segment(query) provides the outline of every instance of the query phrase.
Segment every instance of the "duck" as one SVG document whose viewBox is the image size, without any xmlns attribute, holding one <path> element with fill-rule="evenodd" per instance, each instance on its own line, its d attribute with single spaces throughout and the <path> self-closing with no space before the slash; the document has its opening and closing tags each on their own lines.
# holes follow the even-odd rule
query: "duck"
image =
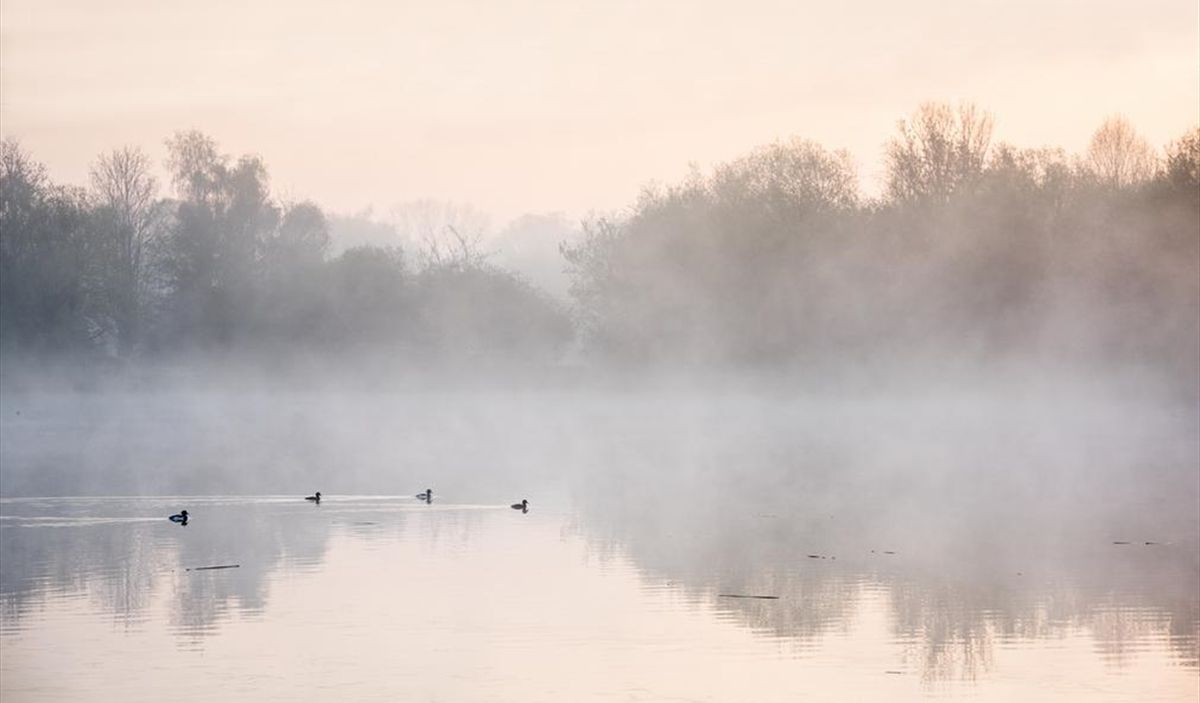
<svg viewBox="0 0 1200 703">
<path fill-rule="evenodd" d="M 415 497 L 428 503 L 430 503 L 432 499 L 432 489 L 427 488 L 425 492 L 417 494 Z"/>
<path fill-rule="evenodd" d="M 173 522 L 182 524 L 186 525 L 188 521 L 188 512 L 185 508 L 185 510 L 181 510 L 181 512 L 177 514 L 169 516 L 169 520 Z"/>
<path fill-rule="evenodd" d="M 523 499 L 520 503 L 516 503 L 511 505 L 510 507 L 515 510 L 520 510 L 524 513 L 528 513 L 528 503 L 527 499 Z"/>
<path fill-rule="evenodd" d="M 308 496 L 304 499 L 307 501 L 311 501 L 317 504 L 319 504 L 321 500 L 321 492 L 318 491 L 314 494 L 316 495 Z"/>
</svg>

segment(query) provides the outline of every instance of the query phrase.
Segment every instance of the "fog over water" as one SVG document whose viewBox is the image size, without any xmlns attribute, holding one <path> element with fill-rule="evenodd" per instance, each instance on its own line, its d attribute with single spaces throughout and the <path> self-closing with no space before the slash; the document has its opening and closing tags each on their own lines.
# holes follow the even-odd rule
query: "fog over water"
<svg viewBox="0 0 1200 703">
<path fill-rule="evenodd" d="M 483 700 L 522 688 L 535 700 L 680 695 L 723 701 L 752 691 L 762 701 L 835 690 L 904 699 L 941 695 L 1001 700 L 1018 690 L 1033 699 L 1187 699 L 1200 679 L 1200 488 L 1195 408 L 1133 383 L 1105 385 L 1026 375 L 848 389 L 767 378 L 714 381 L 577 382 L 570 387 L 512 383 L 364 388 L 222 383 L 214 369 L 205 388 L 68 388 L 3 395 L 5 500 L 0 507 L 8 687 L 34 700 L 54 697 L 29 669 L 32 632 L 75 633 L 70 658 L 91 661 L 114 635 L 135 649 L 169 636 L 162 667 L 186 667 L 186 651 L 215 657 L 250 699 L 263 678 L 236 665 L 235 631 L 290 631 L 300 624 L 330 641 L 400 650 L 412 663 L 381 679 L 368 674 L 371 656 L 318 671 L 365 697 L 386 696 L 434 671 L 428 694 Z M 561 673 L 496 668 L 514 646 L 545 662 L 566 655 Z M 460 689 L 447 683 L 440 650 L 447 647 L 476 683 Z M 349 608 L 335 584 L 356 574 L 353 600 L 386 608 L 383 616 Z M 601 683 L 571 663 L 581 656 L 618 672 Z M 718 683 L 733 671 L 766 678 L 735 693 Z M 162 498 L 18 498 L 63 493 L 66 486 L 77 495 L 168 495 Z M 181 530 L 161 518 L 186 505 L 194 522 Z M 239 563 L 236 572 L 198 575 L 184 568 Z M 270 656 L 260 663 L 286 679 L 299 674 Z M 693 667 L 717 648 L 713 680 Z M 534 505 L 528 517 L 505 508 L 523 496 Z M 319 488 L 326 498 L 316 510 L 298 498 Z M 410 497 L 430 485 L 437 496 L 431 506 Z M 413 631 L 437 645 L 411 651 Z M 114 631 L 78 629 L 99 617 Z M 1018 657 L 1044 648 L 1041 667 Z M 734 629 L 700 634 L 701 622 Z M 139 695 L 111 682 L 115 698 Z M 525 577 L 503 575 L 514 564 Z"/>
<path fill-rule="evenodd" d="M 530 214 L 495 229 L 471 206 L 418 199 L 385 213 L 336 214 L 277 194 L 261 157 L 229 155 L 206 133 L 183 130 L 166 139 L 168 188 L 143 152 L 130 147 L 97 156 L 87 189 L 59 185 L 18 141 L 5 139 L 0 160 L 0 568 L 4 694 L 20 700 L 55 700 L 97 690 L 113 700 L 161 697 L 174 681 L 193 686 L 196 698 L 312 697 L 315 682 L 341 687 L 351 698 L 389 699 L 416 686 L 420 700 L 794 699 L 799 696 L 890 698 L 1185 700 L 1200 681 L 1200 129 L 1153 146 L 1122 116 L 1104 118 L 1081 153 L 992 143 L 993 115 L 972 104 L 925 102 L 901 120 L 883 150 L 884 192 L 866 195 L 850 155 L 801 138 L 776 141 L 673 183 L 649 185 L 625 210 L 582 218 Z M 403 663 L 383 676 L 383 652 L 402 652 Z"/>
</svg>

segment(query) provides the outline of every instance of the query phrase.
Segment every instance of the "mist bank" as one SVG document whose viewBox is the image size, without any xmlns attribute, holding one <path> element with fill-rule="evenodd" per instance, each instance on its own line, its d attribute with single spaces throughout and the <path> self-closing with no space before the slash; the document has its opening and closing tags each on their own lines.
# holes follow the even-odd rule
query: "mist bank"
<svg viewBox="0 0 1200 703">
<path fill-rule="evenodd" d="M 540 510 L 568 509 L 564 494 L 601 510 L 619 510 L 652 524 L 682 510 L 699 522 L 729 510 L 728 522 L 767 513 L 821 520 L 828 514 L 894 537 L 902 529 L 915 543 L 954 539 L 969 523 L 983 535 L 996 525 L 1043 525 L 1031 535 L 1083 530 L 1111 539 L 1173 540 L 1198 534 L 1200 445 L 1196 409 L 1137 401 L 1090 387 L 1005 388 L 998 383 L 985 388 L 852 396 L 846 393 L 802 394 L 760 389 L 559 391 L 309 391 L 157 387 L 139 392 L 2 394 L 0 407 L 0 495 L 277 495 L 340 494 L 409 495 L 432 486 L 439 501 L 503 505 L 527 497 Z"/>
<path fill-rule="evenodd" d="M 556 398 L 562 396 L 634 398 L 659 394 L 704 397 L 717 404 L 723 396 L 747 394 L 769 399 L 818 403 L 867 403 L 886 398 L 921 404 L 935 398 L 972 397 L 982 400 L 1022 398 L 1054 405 L 1061 396 L 1097 405 L 1148 406 L 1167 411 L 1200 415 L 1192 389 L 1146 365 L 1059 363 L 1010 359 L 986 360 L 944 357 L 930 360 L 894 359 L 867 364 L 827 359 L 796 368 L 681 365 L 673 368 L 598 364 L 576 359 L 550 363 L 478 359 L 468 366 L 455 359 L 405 365 L 389 354 L 346 354 L 335 360 L 320 356 L 225 353 L 127 363 L 107 358 L 52 357 L 20 360 L 9 357 L 0 367 L 0 393 L 14 410 L 41 397 L 77 398 L 81 402 L 103 402 L 105 397 L 174 396 L 184 403 L 188 394 L 236 397 L 278 394 L 414 397 L 433 395 L 466 398 L 508 394 L 529 398 Z"/>
<path fill-rule="evenodd" d="M 163 196 L 146 157 L 136 149 L 115 150 L 96 160 L 89 188 L 58 186 L 15 142 L 5 141 L 0 168 L 0 384 L 28 386 L 64 374 L 101 386 L 114 376 L 139 382 L 165 375 L 287 379 L 306 387 L 356 377 L 364 384 L 571 383 L 579 379 L 766 379 L 858 387 L 1030 373 L 1037 379 L 1064 372 L 1096 382 L 1163 388 L 1185 400 L 1200 394 L 1200 129 L 1157 151 L 1120 117 L 1101 124 L 1084 155 L 992 143 L 992 116 L 970 105 L 926 104 L 900 123 L 885 150 L 886 191 L 879 199 L 863 196 L 849 156 L 800 139 L 773 144 L 676 184 L 651 186 L 624 212 L 586 218 L 579 233 L 560 243 L 561 265 L 571 278 L 569 306 L 495 261 L 481 244 L 477 213 L 426 221 L 421 237 L 387 246 L 388 225 L 370 230 L 373 244 L 347 247 L 333 243 L 332 219 L 317 204 L 272 196 L 267 166 L 251 154 L 233 159 L 201 132 L 180 132 L 168 140 L 171 195 Z"/>
</svg>

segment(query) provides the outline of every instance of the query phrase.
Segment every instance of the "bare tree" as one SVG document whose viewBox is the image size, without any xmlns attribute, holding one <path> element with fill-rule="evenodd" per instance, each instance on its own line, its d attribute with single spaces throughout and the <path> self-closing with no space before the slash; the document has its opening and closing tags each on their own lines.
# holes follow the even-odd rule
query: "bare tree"
<svg viewBox="0 0 1200 703">
<path fill-rule="evenodd" d="M 397 204 L 391 211 L 391 218 L 395 228 L 407 245 L 418 249 L 421 262 L 424 267 L 447 267 L 467 269 L 483 266 L 491 254 L 481 248 L 488 222 L 487 216 L 472 206 L 426 199 Z"/>
<path fill-rule="evenodd" d="M 1118 115 L 1109 118 L 1093 133 L 1087 152 L 1087 163 L 1094 174 L 1105 184 L 1114 188 L 1121 188 L 1144 182 L 1153 176 L 1157 161 L 1153 149 L 1136 131 L 1124 117 Z"/>
<path fill-rule="evenodd" d="M 144 316 L 148 285 L 148 252 L 153 239 L 160 234 L 163 210 L 157 198 L 158 184 L 150 172 L 151 161 L 140 149 L 125 147 L 100 156 L 90 169 L 91 184 L 101 218 L 111 264 L 104 285 L 116 330 L 119 354 L 127 356 L 139 342 L 141 321 Z"/>
<path fill-rule="evenodd" d="M 911 201 L 931 198 L 943 201 L 964 184 L 975 179 L 982 173 L 991 143 L 993 120 L 991 114 L 969 103 L 962 103 L 956 108 L 944 103 L 924 103 L 909 120 L 901 120 L 898 125 L 899 134 L 888 144 L 886 154 L 889 194 L 897 201 Z"/>
</svg>

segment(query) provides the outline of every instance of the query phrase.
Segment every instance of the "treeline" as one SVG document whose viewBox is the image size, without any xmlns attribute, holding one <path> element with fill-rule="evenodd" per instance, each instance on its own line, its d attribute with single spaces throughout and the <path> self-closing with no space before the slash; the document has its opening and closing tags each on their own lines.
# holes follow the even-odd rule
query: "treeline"
<svg viewBox="0 0 1200 703">
<path fill-rule="evenodd" d="M 634 365 L 689 363 L 813 367 L 813 365 L 987 363 L 998 359 L 1059 364 L 1123 365 L 1165 375 L 1196 389 L 1200 362 L 1200 129 L 1190 131 L 1159 155 L 1121 118 L 1108 119 L 1095 133 L 1085 154 L 1073 157 L 1058 149 L 1026 150 L 992 142 L 992 117 L 970 105 L 926 104 L 900 124 L 886 149 L 884 194 L 875 200 L 862 197 L 850 156 L 801 140 L 773 144 L 675 185 L 648 189 L 627 215 L 585 222 L 583 240 L 561 248 L 575 275 L 573 293 L 588 346 Z"/>
<path fill-rule="evenodd" d="M 585 220 L 582 237 L 562 244 L 563 264 L 572 273 L 574 309 L 567 311 L 515 273 L 490 264 L 471 237 L 450 228 L 423 253 L 367 245 L 330 256 L 330 221 L 317 205 L 272 197 L 266 167 L 257 157 L 228 158 L 202 133 L 182 132 L 167 141 L 171 196 L 163 197 L 147 158 L 137 149 L 116 150 L 96 159 L 88 188 L 57 186 L 17 144 L 5 141 L 0 159 L 0 347 L 7 356 L 75 352 L 124 360 L 218 350 L 321 355 L 357 350 L 383 353 L 397 361 L 507 359 L 544 364 L 559 359 L 576 337 L 590 358 L 641 367 L 693 365 L 813 368 L 815 364 L 914 363 L 1008 359 L 1141 367 L 1200 388 L 1200 128 L 1157 152 L 1120 117 L 1104 122 L 1082 155 L 993 144 L 991 115 L 969 105 L 926 104 L 899 124 L 885 151 L 886 179 L 881 196 L 864 198 L 850 156 L 801 140 L 773 144 L 674 185 L 649 188 L 623 215 Z"/>
<path fill-rule="evenodd" d="M 320 354 L 368 350 L 402 360 L 512 358 L 527 362 L 553 358 L 574 335 L 567 310 L 511 272 L 489 265 L 467 234 L 439 244 L 415 267 L 400 248 L 362 246 L 329 257 L 330 233 L 326 214 L 312 202 L 285 202 L 271 196 L 266 166 L 257 157 L 228 158 L 211 139 L 197 132 L 184 132 L 167 141 L 173 197 L 161 197 L 148 157 L 136 149 L 115 150 L 95 160 L 88 189 L 51 184 L 43 168 L 12 141 L 4 141 L 0 158 L 0 345 L 9 358 L 72 352 L 128 359 L 216 351 L 264 353 L 269 359 L 296 353 Z"/>
</svg>

